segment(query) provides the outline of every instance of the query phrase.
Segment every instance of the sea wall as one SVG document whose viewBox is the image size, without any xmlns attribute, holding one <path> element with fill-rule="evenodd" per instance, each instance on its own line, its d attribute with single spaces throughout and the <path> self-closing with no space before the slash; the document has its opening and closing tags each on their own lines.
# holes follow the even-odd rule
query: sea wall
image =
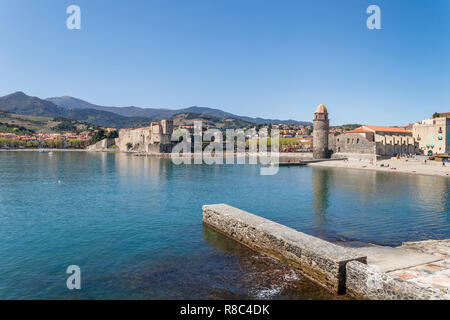
<svg viewBox="0 0 450 320">
<path fill-rule="evenodd" d="M 118 141 L 118 139 L 116 138 L 107 138 L 87 147 L 87 150 L 90 151 L 107 151 L 111 146 L 116 145 L 116 144 Z"/>
<path fill-rule="evenodd" d="M 351 261 L 358 261 L 366 263 L 366 257 L 354 252 L 349 249 L 338 246 L 318 238 L 302 233 L 290 228 L 247 212 L 224 204 L 203 206 L 203 221 L 205 225 L 249 247 L 286 262 L 300 269 L 305 276 L 338 293 L 345 293 L 346 264 Z"/>
<path fill-rule="evenodd" d="M 147 152 L 147 148 L 150 143 L 151 145 L 151 139 L 152 135 L 151 131 L 151 127 L 145 127 L 147 128 L 131 129 L 123 129 L 119 130 L 119 137 L 117 141 L 117 144 L 120 150 L 125 152 L 128 151 L 143 152 Z"/>
<path fill-rule="evenodd" d="M 358 298 L 378 300 L 445 300 L 450 298 L 438 290 L 433 290 L 421 287 L 412 282 L 390 276 L 389 274 L 382 272 L 371 266 L 356 261 L 352 261 L 346 264 L 346 285 L 347 293 Z"/>
</svg>

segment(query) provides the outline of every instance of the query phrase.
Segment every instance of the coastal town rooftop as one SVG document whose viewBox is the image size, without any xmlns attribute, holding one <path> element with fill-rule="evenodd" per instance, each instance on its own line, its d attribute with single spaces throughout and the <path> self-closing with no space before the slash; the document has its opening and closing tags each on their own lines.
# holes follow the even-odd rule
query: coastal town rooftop
<svg viewBox="0 0 450 320">
<path fill-rule="evenodd" d="M 404 127 L 395 127 L 375 126 L 367 126 L 365 125 L 360 127 L 353 130 L 348 131 L 345 133 L 369 133 L 382 132 L 403 133 L 411 133 L 411 131 Z"/>
</svg>

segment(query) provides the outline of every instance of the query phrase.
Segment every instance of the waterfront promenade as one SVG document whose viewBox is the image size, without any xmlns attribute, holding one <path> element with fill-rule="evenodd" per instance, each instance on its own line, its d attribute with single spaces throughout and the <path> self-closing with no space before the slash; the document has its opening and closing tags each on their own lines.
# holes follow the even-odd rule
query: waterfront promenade
<svg viewBox="0 0 450 320">
<path fill-rule="evenodd" d="M 443 166 L 441 162 L 431 161 L 426 161 L 426 164 L 423 160 L 407 159 L 398 159 L 392 158 L 392 159 L 377 161 L 376 162 L 353 160 L 349 159 L 348 161 L 329 161 L 313 163 L 309 163 L 308 166 L 319 167 L 344 168 L 350 169 L 371 170 L 389 172 L 399 172 L 404 173 L 426 175 L 450 177 L 450 162 Z"/>
</svg>

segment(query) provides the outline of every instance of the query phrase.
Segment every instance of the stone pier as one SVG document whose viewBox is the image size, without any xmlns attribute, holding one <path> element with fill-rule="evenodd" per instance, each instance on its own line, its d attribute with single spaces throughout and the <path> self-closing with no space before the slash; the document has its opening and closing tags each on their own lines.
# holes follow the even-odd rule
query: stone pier
<svg viewBox="0 0 450 320">
<path fill-rule="evenodd" d="M 304 275 L 333 291 L 337 293 L 345 293 L 346 264 L 350 261 L 366 262 L 366 257 L 347 248 L 341 247 L 315 237 L 297 231 L 285 226 L 236 208 L 223 204 L 203 206 L 203 221 L 205 225 L 253 249 L 288 263 L 301 270 Z"/>
<path fill-rule="evenodd" d="M 236 208 L 223 204 L 203 205 L 203 221 L 205 225 L 255 250 L 285 262 L 297 268 L 307 277 L 338 294 L 347 293 L 357 298 L 380 300 L 450 300 L 450 240 L 428 241 L 404 243 L 401 247 L 394 248 L 390 247 L 371 246 L 360 248 L 348 248 L 342 247 Z"/>
</svg>

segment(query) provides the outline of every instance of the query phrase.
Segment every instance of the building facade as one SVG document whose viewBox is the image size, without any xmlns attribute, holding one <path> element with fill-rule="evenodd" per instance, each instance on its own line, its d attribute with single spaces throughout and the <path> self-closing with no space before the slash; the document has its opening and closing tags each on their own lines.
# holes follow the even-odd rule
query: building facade
<svg viewBox="0 0 450 320">
<path fill-rule="evenodd" d="M 418 144 L 415 140 L 411 131 L 403 127 L 362 126 L 354 130 L 348 131 L 339 135 L 330 135 L 330 145 L 333 153 L 360 154 L 367 154 L 390 157 L 397 155 L 415 155 L 418 151 Z"/>
<path fill-rule="evenodd" d="M 316 110 L 314 119 L 313 124 L 313 159 L 322 159 L 329 158 L 329 150 L 328 146 L 329 134 L 329 123 L 328 112 L 325 106 L 322 103 Z"/>
<path fill-rule="evenodd" d="M 116 143 L 120 151 L 131 151 L 149 153 L 170 153 L 172 150 L 172 143 L 171 139 L 173 131 L 173 121 L 169 120 L 163 120 L 160 122 L 152 122 L 149 127 L 133 129 L 123 129 L 119 131 L 119 138 L 116 139 Z"/>
<path fill-rule="evenodd" d="M 413 135 L 416 140 L 419 144 L 419 148 L 423 154 L 428 155 L 442 154 L 446 153 L 450 153 L 450 117 L 444 116 L 446 117 L 439 117 L 430 119 L 426 119 L 416 123 L 413 126 Z M 442 116 L 447 114 L 441 114 Z"/>
</svg>

